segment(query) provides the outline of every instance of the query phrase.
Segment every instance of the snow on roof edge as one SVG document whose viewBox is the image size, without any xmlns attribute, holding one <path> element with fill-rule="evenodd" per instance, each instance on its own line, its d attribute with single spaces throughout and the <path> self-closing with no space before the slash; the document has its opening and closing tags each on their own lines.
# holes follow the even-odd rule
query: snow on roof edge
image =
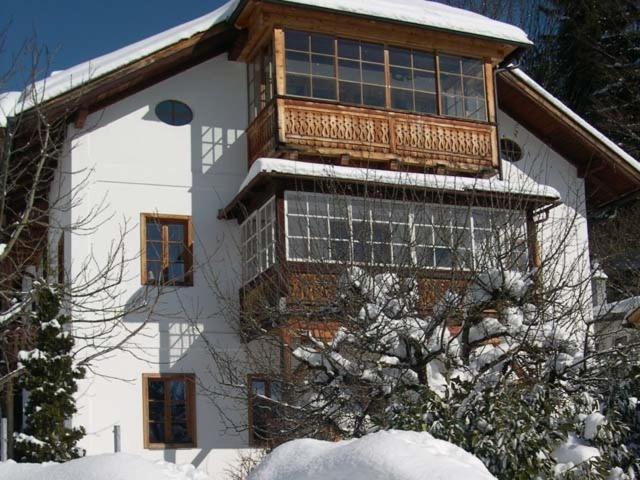
<svg viewBox="0 0 640 480">
<path fill-rule="evenodd" d="M 421 0 L 274 0 L 268 0 L 277 3 L 284 3 L 300 5 L 326 10 L 341 11 L 355 15 L 373 17 L 446 31 L 450 31 L 527 46 L 533 45 L 527 34 L 519 27 L 467 10 L 455 7 L 434 1 Z"/>
<path fill-rule="evenodd" d="M 260 173 L 274 173 L 344 180 L 362 181 L 374 183 L 409 186 L 433 189 L 463 192 L 482 191 L 482 192 L 509 193 L 541 197 L 559 201 L 561 197 L 560 193 L 552 187 L 535 183 L 524 177 L 518 181 L 506 181 L 493 177 L 488 179 L 393 171 L 369 169 L 365 168 L 329 165 L 274 158 L 260 158 L 255 160 L 238 190 L 239 195 Z"/>
<path fill-rule="evenodd" d="M 19 99 L 14 96 L 0 94 L 0 127 L 6 126 L 6 118 L 32 107 L 35 101 L 40 102 L 52 99 L 82 85 L 90 80 L 94 80 L 127 65 L 132 62 L 156 52 L 179 41 L 193 36 L 228 20 L 235 11 L 241 0 L 230 0 L 213 11 L 194 19 L 108 53 L 60 71 L 50 72 L 49 76 L 35 83 L 33 87 L 22 92 Z"/>
<path fill-rule="evenodd" d="M 633 157 L 609 138 L 571 109 L 559 99 L 553 95 L 528 75 L 521 68 L 514 68 L 509 70 L 521 80 L 581 126 L 584 129 L 620 157 L 635 170 L 640 173 L 640 162 Z"/>
</svg>

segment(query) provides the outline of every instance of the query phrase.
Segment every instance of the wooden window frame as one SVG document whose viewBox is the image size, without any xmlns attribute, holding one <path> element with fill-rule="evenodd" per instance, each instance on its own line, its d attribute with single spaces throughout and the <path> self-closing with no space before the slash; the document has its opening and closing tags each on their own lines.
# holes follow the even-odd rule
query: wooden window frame
<svg viewBox="0 0 640 480">
<path fill-rule="evenodd" d="M 142 378 L 143 426 L 143 445 L 145 449 L 178 449 L 197 448 L 196 409 L 195 374 L 187 373 L 174 374 L 156 373 L 143 373 Z M 174 380 L 180 380 L 185 382 L 186 386 L 187 425 L 188 431 L 192 440 L 191 442 L 180 443 L 160 442 L 150 442 L 149 437 L 149 398 L 148 393 L 149 381 L 160 379 L 166 382 Z M 165 408 L 165 437 L 171 425 L 171 421 L 170 408 Z M 165 402 L 170 402 L 170 389 L 165 389 Z"/>
<path fill-rule="evenodd" d="M 65 236 L 63 231 L 60 235 L 57 246 L 57 279 L 59 284 L 65 284 L 65 258 L 64 254 L 65 250 Z"/>
<path fill-rule="evenodd" d="M 276 68 L 276 77 L 278 95 L 292 98 L 343 105 L 379 109 L 395 112 L 426 116 L 433 116 L 456 119 L 462 121 L 474 122 L 486 124 L 494 121 L 493 110 L 490 104 L 493 100 L 493 95 L 489 88 L 491 71 L 487 71 L 487 59 L 471 55 L 463 55 L 456 53 L 449 53 L 445 51 L 420 49 L 384 42 L 367 41 L 338 35 L 310 30 L 301 30 L 297 28 L 284 28 L 275 30 L 274 37 L 275 47 L 273 51 Z M 334 42 L 334 65 L 336 100 L 313 97 L 313 90 L 310 96 L 300 96 L 287 93 L 287 66 L 286 57 L 287 47 L 284 34 L 287 30 L 300 32 L 309 35 L 318 35 L 332 37 Z M 338 45 L 339 40 L 356 41 L 360 43 L 381 45 L 384 50 L 385 107 L 377 107 L 361 104 L 343 103 L 340 98 L 340 77 L 338 65 L 339 58 Z M 414 110 L 395 109 L 391 107 L 391 87 L 389 52 L 393 48 L 405 50 L 413 56 L 414 52 L 433 55 L 435 61 L 434 70 L 435 82 L 436 112 L 418 112 Z M 482 75 L 484 99 L 484 119 L 480 119 L 463 116 L 448 115 L 443 112 L 440 59 L 441 56 L 446 56 L 479 61 L 482 65 Z M 416 90 L 415 85 L 411 90 L 415 105 L 415 94 L 421 90 Z M 363 85 L 369 85 L 361 81 L 359 84 L 362 92 Z M 293 73 L 297 75 L 307 76 L 308 75 Z M 463 112 L 464 110 L 464 94 L 463 97 Z M 314 77 L 311 72 L 309 78 Z M 412 65 L 411 71 L 415 70 Z M 311 59 L 311 50 L 309 52 Z"/>
<path fill-rule="evenodd" d="M 186 286 L 188 287 L 193 286 L 193 244 L 192 223 L 191 216 L 170 214 L 146 213 L 141 213 L 140 225 L 141 243 L 141 283 L 144 285 L 155 285 Z M 182 223 L 185 228 L 184 268 L 185 270 L 184 281 L 180 282 L 169 280 L 158 282 L 149 279 L 147 265 L 147 223 L 150 221 L 162 223 Z M 162 233 L 162 267 L 163 271 L 168 268 L 169 263 L 168 242 L 168 227 L 163 224 Z"/>
</svg>

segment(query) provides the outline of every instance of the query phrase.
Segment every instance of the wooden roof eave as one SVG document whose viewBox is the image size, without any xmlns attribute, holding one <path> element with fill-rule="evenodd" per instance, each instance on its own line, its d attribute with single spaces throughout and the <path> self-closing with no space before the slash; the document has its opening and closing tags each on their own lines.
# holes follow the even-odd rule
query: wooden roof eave
<svg viewBox="0 0 640 480">
<path fill-rule="evenodd" d="M 495 192 L 478 190 L 460 191 L 446 189 L 429 188 L 422 186 L 400 185 L 383 184 L 366 180 L 332 178 L 331 181 L 345 185 L 368 186 L 386 188 L 396 188 L 401 187 L 405 190 L 412 191 L 436 192 L 444 194 L 481 198 L 502 198 L 506 199 L 516 196 L 520 205 L 525 205 L 529 208 L 536 209 L 553 207 L 561 203 L 560 199 L 542 196 L 504 192 Z M 218 210 L 217 219 L 222 220 L 241 219 L 244 210 L 242 206 L 247 198 L 251 198 L 253 192 L 270 181 L 279 180 L 314 181 L 313 182 L 323 181 L 315 176 L 276 172 L 260 172 L 239 192 L 235 196 L 225 208 Z"/>
<path fill-rule="evenodd" d="M 631 186 L 622 192 L 608 191 L 606 196 L 595 207 L 600 207 L 620 196 L 640 191 L 640 173 L 601 140 L 583 127 L 519 78 L 512 72 L 505 70 L 497 75 L 498 106 L 559 153 L 576 167 L 580 176 L 586 178 L 587 182 L 593 185 L 596 198 L 609 182 L 601 176 L 608 174 L 621 173 Z M 534 115 L 540 115 L 548 127 L 553 129 L 554 133 L 550 135 L 544 133 L 531 119 Z M 522 114 L 523 107 L 527 114 Z M 594 165 L 598 172 L 596 177 Z M 571 145 L 576 147 L 572 152 Z M 580 155 L 575 154 L 582 151 Z"/>
<path fill-rule="evenodd" d="M 198 33 L 186 39 L 181 40 L 158 51 L 134 61 L 109 73 L 92 79 L 79 86 L 43 102 L 38 107 L 49 119 L 56 120 L 64 117 L 68 121 L 74 121 L 80 116 L 90 114 L 196 65 L 225 52 L 230 48 L 238 32 L 234 27 L 225 22 L 215 25 L 207 31 Z M 34 106 L 19 114 L 25 123 L 35 120 Z"/>
</svg>

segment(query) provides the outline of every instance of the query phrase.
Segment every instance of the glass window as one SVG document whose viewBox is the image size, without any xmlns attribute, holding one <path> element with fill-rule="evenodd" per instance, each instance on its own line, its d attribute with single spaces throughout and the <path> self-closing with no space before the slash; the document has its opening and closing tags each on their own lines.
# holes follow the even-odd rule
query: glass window
<svg viewBox="0 0 640 480">
<path fill-rule="evenodd" d="M 192 285 L 192 245 L 190 236 L 191 222 L 190 217 L 182 216 L 147 214 L 143 214 L 141 225 L 143 231 L 144 245 L 142 257 L 142 284 L 157 285 L 171 284 L 176 285 Z"/>
<path fill-rule="evenodd" d="M 335 57 L 335 41 L 332 37 L 290 30 L 285 30 L 285 56 L 286 90 L 289 95 L 331 100 L 337 100 Z"/>
<path fill-rule="evenodd" d="M 193 113 L 189 106 L 182 102 L 175 100 L 166 100 L 157 104 L 155 108 L 156 116 L 163 122 L 169 125 L 176 126 L 181 126 L 189 124 L 193 119 Z"/>
<path fill-rule="evenodd" d="M 448 55 L 439 55 L 441 100 L 442 104 L 442 114 L 450 116 L 480 120 L 486 120 L 486 107 L 483 64 L 481 60 L 467 58 Z"/>
<path fill-rule="evenodd" d="M 262 207 L 251 214 L 241 225 L 242 278 L 244 282 L 249 282 L 262 273 L 275 263 L 275 196 L 268 201 Z"/>
<path fill-rule="evenodd" d="M 249 423 L 250 439 L 252 444 L 257 445 L 265 444 L 274 439 L 274 435 L 278 430 L 278 425 L 280 417 L 278 401 L 282 400 L 281 383 L 264 378 L 254 377 L 250 377 L 249 382 Z"/>
<path fill-rule="evenodd" d="M 385 107 L 385 78 L 384 49 L 383 45 L 347 40 L 338 38 L 338 67 L 339 89 L 339 100 L 343 103 L 379 107 Z"/>
<path fill-rule="evenodd" d="M 432 54 L 397 48 L 389 48 L 389 62 L 391 89 L 391 107 L 395 109 L 404 110 L 420 113 L 437 113 L 436 80 L 435 56 Z"/>
<path fill-rule="evenodd" d="M 252 62 L 248 64 L 248 73 L 247 71 L 249 102 L 249 121 L 252 121 L 274 97 L 274 75 L 273 58 L 271 44 L 260 51 L 256 56 Z"/>
<path fill-rule="evenodd" d="M 143 375 L 143 385 L 145 401 L 144 411 L 145 433 L 144 443 L 146 448 L 170 445 L 174 447 L 194 447 L 196 443 L 195 434 L 195 380 L 193 374 L 180 374 L 178 375 Z"/>
<path fill-rule="evenodd" d="M 493 266 L 499 261 L 506 269 L 526 269 L 528 264 L 525 218 L 523 212 L 494 209 L 410 203 L 295 192 L 285 192 L 287 260 L 344 262 L 404 266 L 416 265 L 424 268 L 467 269 L 491 261 Z"/>
</svg>

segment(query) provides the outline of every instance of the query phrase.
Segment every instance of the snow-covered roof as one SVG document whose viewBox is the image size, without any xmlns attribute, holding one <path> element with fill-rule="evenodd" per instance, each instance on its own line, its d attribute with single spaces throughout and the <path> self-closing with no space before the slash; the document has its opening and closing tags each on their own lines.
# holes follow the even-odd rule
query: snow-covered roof
<svg viewBox="0 0 640 480">
<path fill-rule="evenodd" d="M 498 21 L 470 11 L 457 8 L 433 1 L 419 0 L 279 0 L 283 3 L 298 4 L 323 9 L 336 10 L 352 14 L 373 17 L 437 29 L 490 38 L 507 42 L 528 45 L 532 44 L 524 31 L 517 27 L 503 22 Z"/>
<path fill-rule="evenodd" d="M 0 96 L 0 126 L 6 126 L 6 117 L 33 106 L 34 99 L 38 102 L 46 101 L 80 86 L 88 81 L 102 76 L 184 39 L 205 31 L 218 24 L 228 21 L 245 1 L 243 0 L 230 0 L 219 8 L 205 15 L 112 52 L 64 70 L 51 72 L 49 76 L 35 84 L 35 90 L 27 93 L 22 100 L 18 95 Z M 485 17 L 475 13 L 430 1 L 418 0 L 278 0 L 285 3 L 301 5 L 313 8 L 336 10 L 351 14 L 367 16 L 423 26 L 435 29 L 452 31 L 520 44 L 531 44 L 525 33 L 517 27 Z"/>
<path fill-rule="evenodd" d="M 599 141 L 616 155 L 625 161 L 630 166 L 640 173 L 640 162 L 630 155 L 605 135 L 581 117 L 560 100 L 554 96 L 519 68 L 515 68 L 510 70 L 515 76 L 567 116 L 577 123 L 583 129 Z"/>
<path fill-rule="evenodd" d="M 328 165 L 275 158 L 260 158 L 253 163 L 246 177 L 239 188 L 239 193 L 246 189 L 253 180 L 262 174 L 276 174 L 316 178 L 325 180 L 329 179 L 413 187 L 450 192 L 480 192 L 507 193 L 546 198 L 552 200 L 560 200 L 560 194 L 554 188 L 536 183 L 524 175 L 505 181 L 494 177 L 486 179 L 382 170 L 354 167 Z"/>
<path fill-rule="evenodd" d="M 8 96 L 0 96 L 0 126 L 4 126 L 6 122 L 6 117 L 33 106 L 34 98 L 39 102 L 46 101 L 80 86 L 88 81 L 92 80 L 114 71 L 134 61 L 156 52 L 181 40 L 189 38 L 229 19 L 241 0 L 230 0 L 219 8 L 205 15 L 104 55 L 61 71 L 52 72 L 48 77 L 34 84 L 35 92 L 27 92 L 24 99 L 20 99 L 19 92 L 7 92 L 13 94 Z"/>
</svg>

